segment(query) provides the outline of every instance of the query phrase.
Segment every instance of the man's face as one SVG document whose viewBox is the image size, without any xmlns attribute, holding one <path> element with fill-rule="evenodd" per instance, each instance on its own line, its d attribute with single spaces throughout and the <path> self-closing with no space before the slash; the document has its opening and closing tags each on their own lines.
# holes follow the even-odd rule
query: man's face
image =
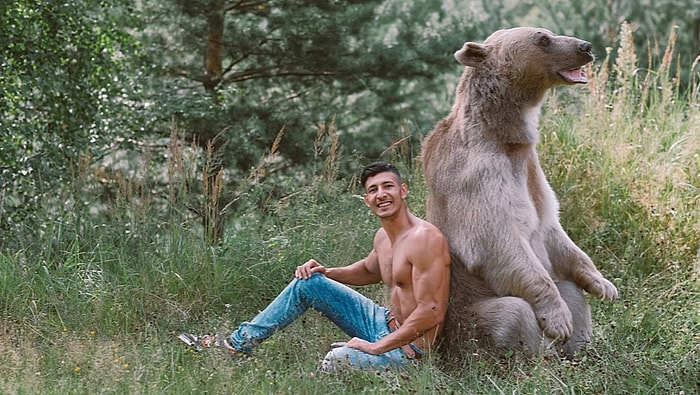
<svg viewBox="0 0 700 395">
<path fill-rule="evenodd" d="M 374 214 L 382 218 L 388 217 L 394 215 L 401 208 L 408 193 L 406 184 L 400 184 L 397 176 L 389 171 L 385 171 L 368 178 L 365 184 L 366 193 L 364 195 L 364 200 L 367 206 L 372 210 Z"/>
</svg>

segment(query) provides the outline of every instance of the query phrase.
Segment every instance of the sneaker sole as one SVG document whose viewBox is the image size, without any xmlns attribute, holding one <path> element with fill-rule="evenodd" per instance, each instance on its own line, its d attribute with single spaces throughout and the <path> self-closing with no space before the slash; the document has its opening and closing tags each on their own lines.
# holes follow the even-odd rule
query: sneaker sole
<svg viewBox="0 0 700 395">
<path fill-rule="evenodd" d="M 197 351 L 201 351 L 202 347 L 199 343 L 197 336 L 187 333 L 183 333 L 178 336 L 178 339 L 187 345 L 193 348 Z"/>
</svg>

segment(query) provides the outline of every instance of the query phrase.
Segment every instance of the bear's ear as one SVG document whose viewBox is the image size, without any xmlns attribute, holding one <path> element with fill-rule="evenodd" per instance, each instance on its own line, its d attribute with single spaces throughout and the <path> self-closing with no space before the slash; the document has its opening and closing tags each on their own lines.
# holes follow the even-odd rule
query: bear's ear
<svg viewBox="0 0 700 395">
<path fill-rule="evenodd" d="M 466 66 L 479 67 L 484 63 L 491 49 L 491 45 L 480 44 L 472 42 L 466 42 L 463 47 L 454 54 L 457 61 Z"/>
</svg>

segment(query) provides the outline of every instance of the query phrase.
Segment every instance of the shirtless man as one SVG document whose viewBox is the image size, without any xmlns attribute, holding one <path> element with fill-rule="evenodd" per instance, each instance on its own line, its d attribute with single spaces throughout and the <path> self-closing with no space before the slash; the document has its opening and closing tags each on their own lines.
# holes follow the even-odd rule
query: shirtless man
<svg viewBox="0 0 700 395">
<path fill-rule="evenodd" d="M 364 370 L 406 366 L 409 361 L 419 359 L 430 351 L 442 331 L 449 294 L 449 254 L 446 239 L 435 226 L 411 214 L 405 202 L 408 191 L 406 184 L 402 183 L 399 171 L 392 165 L 385 162 L 374 162 L 362 170 L 361 180 L 366 192 L 363 197 L 366 204 L 380 219 L 381 225 L 374 238 L 373 248 L 366 258 L 344 267 L 327 267 L 312 259 L 297 268 L 294 279 L 269 306 L 249 322 L 244 322 L 228 338 L 219 339 L 215 336 L 198 337 L 188 334 L 179 335 L 181 340 L 197 348 L 203 347 L 222 346 L 234 354 L 251 352 L 253 347 L 291 323 L 309 308 L 320 311 L 352 338 L 347 343 L 335 343 L 324 359 L 321 366 L 324 371 L 337 371 L 347 366 Z M 392 309 L 380 306 L 349 287 L 379 283 L 381 281 L 390 289 Z"/>
</svg>

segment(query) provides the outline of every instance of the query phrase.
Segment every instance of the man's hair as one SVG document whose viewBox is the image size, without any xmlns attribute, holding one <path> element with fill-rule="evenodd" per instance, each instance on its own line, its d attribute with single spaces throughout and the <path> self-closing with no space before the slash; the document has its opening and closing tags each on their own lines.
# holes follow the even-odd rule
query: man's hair
<svg viewBox="0 0 700 395">
<path fill-rule="evenodd" d="M 370 164 L 364 167 L 361 174 L 361 179 L 360 179 L 362 186 L 366 188 L 366 183 L 367 179 L 381 173 L 388 171 L 394 173 L 397 177 L 400 185 L 402 182 L 402 178 L 400 173 L 398 169 L 393 165 L 387 162 L 383 161 L 378 161 Z"/>
</svg>

